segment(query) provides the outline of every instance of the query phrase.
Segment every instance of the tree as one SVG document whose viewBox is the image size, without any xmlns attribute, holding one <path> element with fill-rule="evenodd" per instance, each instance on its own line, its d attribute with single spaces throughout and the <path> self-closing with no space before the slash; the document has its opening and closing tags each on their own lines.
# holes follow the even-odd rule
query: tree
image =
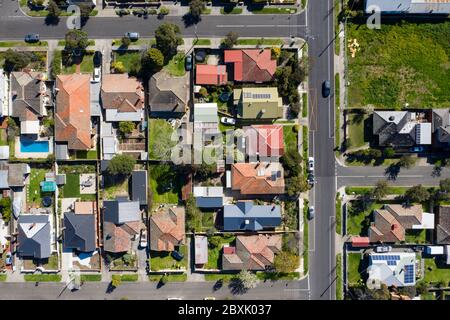
<svg viewBox="0 0 450 320">
<path fill-rule="evenodd" d="M 215 248 L 219 247 L 222 242 L 222 238 L 219 236 L 213 236 L 208 239 L 208 243 L 211 248 Z"/>
<path fill-rule="evenodd" d="M 415 186 L 414 186 L 409 189 L 405 192 L 405 198 L 409 201 L 415 203 L 421 203 L 428 200 L 430 198 L 430 194 L 426 188 L 425 188 L 420 184 Z"/>
<path fill-rule="evenodd" d="M 415 164 L 415 159 L 413 158 L 409 155 L 403 155 L 399 160 L 397 163 L 398 166 L 401 167 L 409 169 L 410 168 Z"/>
<path fill-rule="evenodd" d="M 194 165 L 194 169 L 198 178 L 201 180 L 205 180 L 210 177 L 216 173 L 216 165 L 215 163 L 211 164 L 208 164 L 204 162 L 203 162 L 199 165 Z"/>
<path fill-rule="evenodd" d="M 199 89 L 199 94 L 201 97 L 206 98 L 208 96 L 208 92 L 206 88 L 205 87 L 201 87 L 200 91 Z"/>
<path fill-rule="evenodd" d="M 223 46 L 230 49 L 235 45 L 238 43 L 238 34 L 235 32 L 230 31 L 226 36 L 223 41 Z"/>
<path fill-rule="evenodd" d="M 170 12 L 169 8 L 162 6 L 161 7 L 159 13 L 159 15 L 164 16 L 169 14 Z"/>
<path fill-rule="evenodd" d="M 305 178 L 301 175 L 300 174 L 298 175 L 287 179 L 287 194 L 290 196 L 297 197 L 299 196 L 301 192 L 303 192 L 307 191 L 309 187 L 308 183 Z"/>
<path fill-rule="evenodd" d="M 119 130 L 123 135 L 128 134 L 129 134 L 135 129 L 135 125 L 133 122 L 129 121 L 121 121 L 119 124 Z"/>
<path fill-rule="evenodd" d="M 299 257 L 296 255 L 288 252 L 282 251 L 275 256 L 274 261 L 274 266 L 277 272 L 284 273 L 294 272 L 299 266 Z"/>
<path fill-rule="evenodd" d="M 131 39 L 128 37 L 125 36 L 121 38 L 121 46 L 126 47 L 128 47 L 131 43 Z"/>
<path fill-rule="evenodd" d="M 5 61 L 4 62 L 4 69 L 9 72 L 14 71 L 18 71 L 26 67 L 31 61 L 29 54 L 21 52 L 16 52 L 10 49 L 9 49 L 5 52 L 4 57 Z"/>
<path fill-rule="evenodd" d="M 380 289 L 372 290 L 370 290 L 371 296 L 372 294 L 373 299 L 378 300 L 390 300 L 390 293 L 388 288 L 385 284 L 381 284 Z"/>
<path fill-rule="evenodd" d="M 55 19 L 59 17 L 61 13 L 61 11 L 56 2 L 52 0 L 50 0 L 47 7 L 48 15 L 48 17 Z"/>
<path fill-rule="evenodd" d="M 280 161 L 282 164 L 285 171 L 285 176 L 290 177 L 299 176 L 301 171 L 301 167 L 300 164 L 302 160 L 302 159 L 299 153 L 294 149 L 288 149 L 283 155 L 280 159 Z"/>
<path fill-rule="evenodd" d="M 55 50 L 53 53 L 53 58 L 52 60 L 50 70 L 51 68 L 51 75 L 52 79 L 56 79 L 57 75 L 61 74 L 62 59 L 60 51 Z"/>
<path fill-rule="evenodd" d="M 115 73 L 125 73 L 125 67 L 122 61 L 116 61 L 112 63 L 112 67 L 113 67 Z"/>
<path fill-rule="evenodd" d="M 429 284 L 425 281 L 421 281 L 416 283 L 416 290 L 419 295 L 420 295 L 424 294 L 428 292 Z"/>
<path fill-rule="evenodd" d="M 395 155 L 395 150 L 393 148 L 389 147 L 388 147 L 383 150 L 383 154 L 385 158 L 393 158 Z"/>
<path fill-rule="evenodd" d="M 86 32 L 80 30 L 74 29 L 73 29 L 66 33 L 65 38 L 65 50 L 71 52 L 78 50 L 80 51 L 84 51 L 88 45 L 88 36 Z"/>
<path fill-rule="evenodd" d="M 195 18 L 199 19 L 202 13 L 205 9 L 205 4 L 203 0 L 192 0 L 190 3 L 189 7 L 190 9 L 190 14 Z"/>
<path fill-rule="evenodd" d="M 132 157 L 128 155 L 124 154 L 118 154 L 111 159 L 108 165 L 108 166 L 107 170 L 109 174 L 114 175 L 127 175 L 131 174 L 131 173 L 134 168 L 135 163 L 136 165 L 136 160 Z"/>
<path fill-rule="evenodd" d="M 115 288 L 116 288 L 121 285 L 121 279 L 120 275 L 113 275 L 112 277 L 111 286 Z"/>
<path fill-rule="evenodd" d="M 164 23 L 157 28 L 155 32 L 156 46 L 163 54 L 167 59 L 173 56 L 176 51 L 177 47 L 182 44 L 182 39 L 179 35 L 180 33 L 180 29 L 177 25 L 170 23 Z"/>
<path fill-rule="evenodd" d="M 186 229 L 189 231 L 200 231 L 202 224 L 202 215 L 196 204 L 196 200 L 194 196 L 191 195 L 187 200 L 186 203 Z"/>
<path fill-rule="evenodd" d="M 11 201 L 10 197 L 5 197 L 0 199 L 0 206 L 2 217 L 2 218 L 5 222 L 9 222 L 11 218 L 12 210 L 11 205 Z"/>
<path fill-rule="evenodd" d="M 82 23 L 86 23 L 86 22 L 89 18 L 91 13 L 93 10 L 93 6 L 87 3 L 79 3 L 78 5 L 80 9 L 80 15 Z"/>
<path fill-rule="evenodd" d="M 375 188 L 372 190 L 371 195 L 374 199 L 379 200 L 380 200 L 386 196 L 388 192 L 388 182 L 385 180 L 381 180 L 377 182 Z"/>
<path fill-rule="evenodd" d="M 440 190 L 441 192 L 447 194 L 447 196 L 450 192 L 450 178 L 448 178 L 446 179 L 440 180 L 439 184 Z"/>
<path fill-rule="evenodd" d="M 288 96 L 290 91 L 291 85 L 290 79 L 291 81 L 292 68 L 289 66 L 283 66 L 285 67 L 281 67 L 277 68 L 275 74 L 276 82 L 280 95 L 284 96 Z"/>
<path fill-rule="evenodd" d="M 159 49 L 155 48 L 150 48 L 144 55 L 142 59 L 142 69 L 146 72 L 152 72 L 152 73 L 160 71 L 164 65 L 164 57 L 162 53 Z"/>
<path fill-rule="evenodd" d="M 254 288 L 258 285 L 259 281 L 256 275 L 256 274 L 253 273 L 246 270 L 241 270 L 237 276 L 238 281 L 239 281 L 243 288 L 247 290 L 250 289 Z"/>
<path fill-rule="evenodd" d="M 300 113 L 301 108 L 301 104 L 299 103 L 293 103 L 292 105 L 291 103 L 291 107 L 290 109 L 294 117 L 297 118 L 299 113 Z"/>
</svg>

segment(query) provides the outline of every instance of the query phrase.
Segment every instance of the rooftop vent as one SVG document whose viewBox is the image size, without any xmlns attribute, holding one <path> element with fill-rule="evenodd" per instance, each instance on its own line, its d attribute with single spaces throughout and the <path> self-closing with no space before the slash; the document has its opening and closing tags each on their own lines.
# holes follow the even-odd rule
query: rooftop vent
<svg viewBox="0 0 450 320">
<path fill-rule="evenodd" d="M 389 118 L 389 121 L 394 121 L 395 119 L 395 117 L 393 116 L 389 116 L 388 120 Z"/>
<path fill-rule="evenodd" d="M 245 225 L 251 224 L 250 223 L 250 222 L 247 218 L 245 221 Z"/>
</svg>

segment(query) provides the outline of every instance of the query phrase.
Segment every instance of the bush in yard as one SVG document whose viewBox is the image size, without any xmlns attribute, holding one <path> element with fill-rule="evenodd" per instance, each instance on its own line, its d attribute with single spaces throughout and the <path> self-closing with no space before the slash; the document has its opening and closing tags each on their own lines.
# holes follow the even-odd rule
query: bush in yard
<svg viewBox="0 0 450 320">
<path fill-rule="evenodd" d="M 289 177 L 298 176 L 300 175 L 301 169 L 300 162 L 301 164 L 302 159 L 300 155 L 297 151 L 297 150 L 292 149 L 288 149 L 280 159 L 280 161 L 282 164 L 285 171 L 285 176 Z"/>
<path fill-rule="evenodd" d="M 5 222 L 9 222 L 11 218 L 12 209 L 11 206 L 11 201 L 10 197 L 5 197 L 0 199 L 0 206 L 1 210 L 2 218 Z"/>
<path fill-rule="evenodd" d="M 272 47 L 271 50 L 271 54 L 272 58 L 278 60 L 281 55 L 281 48 L 279 47 Z"/>
<path fill-rule="evenodd" d="M 115 288 L 119 287 L 121 284 L 121 279 L 120 275 L 113 275 L 112 277 L 111 286 Z"/>
<path fill-rule="evenodd" d="M 155 48 L 150 48 L 144 55 L 142 58 L 142 63 L 141 61 L 142 68 L 144 72 L 150 72 L 152 73 L 160 71 L 164 65 L 164 57 L 162 53 L 159 49 Z"/>
<path fill-rule="evenodd" d="M 156 15 L 157 14 L 157 10 L 155 9 L 151 9 L 147 12 L 151 15 Z"/>
<path fill-rule="evenodd" d="M 424 281 L 417 282 L 416 285 L 416 290 L 419 295 L 423 294 L 428 292 L 429 285 L 426 281 L 422 280 Z"/>
<path fill-rule="evenodd" d="M 159 15 L 165 16 L 163 15 L 168 15 L 170 12 L 169 8 L 163 6 L 160 8 Z"/>
<path fill-rule="evenodd" d="M 180 29 L 177 25 L 169 23 L 164 23 L 157 28 L 155 32 L 156 46 L 163 54 L 168 61 L 176 52 L 178 45 L 182 45 L 182 39 L 180 36 Z"/>
<path fill-rule="evenodd" d="M 404 197 L 409 201 L 415 203 L 421 203 L 430 199 L 430 194 L 426 188 L 419 184 L 419 185 L 414 186 L 407 190 L 405 193 Z"/>
<path fill-rule="evenodd" d="M 377 182 L 375 187 L 372 191 L 371 195 L 374 199 L 379 200 L 380 200 L 386 196 L 387 194 L 388 189 L 388 185 L 387 181 L 383 180 L 381 180 Z"/>
<path fill-rule="evenodd" d="M 201 165 L 194 165 L 193 168 L 197 177 L 201 180 L 205 180 L 209 178 L 215 174 L 216 172 L 216 165 L 215 163 L 211 164 L 207 164 L 204 162 L 203 161 Z"/>
<path fill-rule="evenodd" d="M 297 197 L 299 196 L 301 192 L 306 192 L 309 188 L 308 182 L 306 180 L 301 174 L 298 175 L 287 179 L 287 194 L 292 197 Z"/>
<path fill-rule="evenodd" d="M 130 175 L 133 170 L 136 163 L 136 160 L 132 157 L 128 155 L 123 154 L 119 154 L 115 156 L 110 160 L 107 170 L 110 175 Z"/>
<path fill-rule="evenodd" d="M 60 53 L 56 53 L 58 52 L 54 50 L 53 57 L 51 64 L 51 75 L 52 79 L 56 79 L 56 76 L 60 74 L 61 74 L 61 70 L 62 58 Z"/>
<path fill-rule="evenodd" d="M 215 248 L 219 247 L 222 242 L 222 240 L 220 236 L 213 236 L 208 239 L 208 243 L 211 248 Z"/>
<path fill-rule="evenodd" d="M 383 150 L 383 156 L 386 158 L 393 158 L 395 155 L 395 150 L 393 148 L 389 147 Z"/>
<path fill-rule="evenodd" d="M 14 71 L 18 71 L 26 67 L 31 61 L 30 55 L 23 52 L 16 52 L 10 49 L 9 49 L 5 52 L 4 57 L 4 69 L 8 72 Z"/>
<path fill-rule="evenodd" d="M 88 44 L 88 36 L 86 32 L 80 30 L 74 29 L 69 31 L 68 31 L 65 36 L 65 50 L 69 52 L 70 53 L 72 53 L 77 50 L 79 51 L 83 51 L 87 48 Z"/>
<path fill-rule="evenodd" d="M 208 96 L 208 92 L 206 88 L 205 87 L 201 87 L 200 91 L 199 89 L 199 94 L 201 97 L 206 98 Z"/>
<path fill-rule="evenodd" d="M 300 113 L 301 108 L 301 104 L 299 103 L 295 103 L 291 104 L 290 110 L 294 117 L 297 118 L 299 113 Z"/>
<path fill-rule="evenodd" d="M 117 62 L 113 62 L 112 65 L 113 68 L 115 73 L 125 73 L 125 67 L 122 61 L 115 61 Z"/>
<path fill-rule="evenodd" d="M 186 230 L 191 231 L 200 231 L 202 224 L 202 215 L 196 204 L 196 198 L 191 195 L 186 202 Z"/>
<path fill-rule="evenodd" d="M 131 43 L 131 39 L 128 37 L 125 36 L 121 38 L 121 46 L 126 47 L 128 47 Z"/>
<path fill-rule="evenodd" d="M 299 258 L 298 256 L 291 253 L 282 251 L 275 256 L 274 261 L 274 266 L 276 271 L 280 273 L 287 273 L 294 272 L 299 266 Z"/>
<path fill-rule="evenodd" d="M 238 34 L 235 32 L 229 32 L 226 36 L 224 40 L 223 41 L 223 45 L 224 47 L 229 49 L 234 48 L 232 47 L 238 43 Z"/>
<path fill-rule="evenodd" d="M 206 7 L 204 1 L 202 0 L 191 0 L 189 6 L 190 9 L 189 10 L 190 13 L 194 18 L 199 19 L 203 11 Z"/>
<path fill-rule="evenodd" d="M 135 124 L 133 122 L 129 121 L 121 121 L 119 124 L 119 131 L 124 135 L 132 133 L 135 128 Z"/>
<path fill-rule="evenodd" d="M 163 286 L 164 285 L 168 282 L 169 279 L 167 275 L 165 273 L 160 279 L 159 283 L 160 282 Z"/>
<path fill-rule="evenodd" d="M 237 276 L 238 281 L 239 281 L 243 288 L 247 290 L 250 289 L 254 288 L 258 285 L 259 281 L 257 277 L 254 273 L 251 272 L 246 270 L 242 270 Z"/>
<path fill-rule="evenodd" d="M 450 179 L 448 178 L 446 179 L 440 180 L 439 185 L 440 191 L 448 196 L 448 195 L 450 192 Z"/>
<path fill-rule="evenodd" d="M 48 17 L 54 19 L 59 17 L 61 13 L 61 11 L 59 7 L 58 6 L 55 1 L 51 0 L 50 0 L 47 7 L 48 13 Z"/>
</svg>

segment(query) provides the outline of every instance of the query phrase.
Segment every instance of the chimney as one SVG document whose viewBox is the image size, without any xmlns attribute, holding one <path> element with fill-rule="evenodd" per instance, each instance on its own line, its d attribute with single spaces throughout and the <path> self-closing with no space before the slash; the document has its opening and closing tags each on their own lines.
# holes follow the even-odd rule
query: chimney
<svg viewBox="0 0 450 320">
<path fill-rule="evenodd" d="M 398 228 L 397 224 L 392 224 L 391 226 L 391 230 L 396 230 Z"/>
</svg>

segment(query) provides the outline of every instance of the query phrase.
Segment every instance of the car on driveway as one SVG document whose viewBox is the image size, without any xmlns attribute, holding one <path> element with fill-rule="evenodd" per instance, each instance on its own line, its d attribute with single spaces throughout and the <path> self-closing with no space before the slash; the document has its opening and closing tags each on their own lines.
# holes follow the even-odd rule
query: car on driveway
<svg viewBox="0 0 450 320">
<path fill-rule="evenodd" d="M 188 71 L 192 70 L 192 55 L 187 55 L 185 59 L 185 70 Z"/>
<path fill-rule="evenodd" d="M 5 263 L 7 266 L 12 264 L 12 256 L 11 252 L 7 252 L 6 254 Z"/>
<path fill-rule="evenodd" d="M 95 51 L 93 59 L 94 67 L 100 67 L 102 63 L 102 53 L 99 51 Z"/>
<path fill-rule="evenodd" d="M 382 253 L 389 252 L 393 249 L 392 248 L 391 246 L 377 246 L 375 249 L 375 251 L 378 253 Z"/>
<path fill-rule="evenodd" d="M 424 147 L 422 146 L 414 146 L 416 147 L 411 147 L 410 150 L 410 152 L 417 153 L 422 152 L 424 151 Z"/>
<path fill-rule="evenodd" d="M 314 157 L 309 157 L 308 160 L 308 171 L 310 172 L 314 172 Z"/>
<path fill-rule="evenodd" d="M 323 82 L 322 87 L 322 94 L 324 98 L 325 98 L 329 96 L 331 91 L 331 85 L 329 80 L 327 80 Z"/>
<path fill-rule="evenodd" d="M 38 42 L 40 39 L 39 34 L 27 34 L 24 39 L 26 43 L 27 42 Z"/>
<path fill-rule="evenodd" d="M 135 32 L 126 32 L 125 34 L 125 38 L 126 37 L 133 41 L 137 41 L 138 40 L 140 36 L 139 33 Z"/>
<path fill-rule="evenodd" d="M 95 67 L 97 68 L 94 68 L 93 78 L 92 82 L 98 83 L 99 81 L 100 83 L 101 77 L 101 69 L 99 67 Z"/>
<path fill-rule="evenodd" d="M 221 120 L 220 120 L 222 124 L 234 125 L 236 124 L 236 120 L 233 118 L 225 117 L 221 117 Z"/>
<path fill-rule="evenodd" d="M 314 206 L 310 206 L 308 209 L 308 219 L 310 220 L 314 219 L 315 215 L 315 210 Z"/>
<path fill-rule="evenodd" d="M 142 231 L 141 229 L 140 240 L 140 247 L 142 248 L 146 248 L 148 244 L 147 239 L 147 231 L 143 229 Z"/>
</svg>

